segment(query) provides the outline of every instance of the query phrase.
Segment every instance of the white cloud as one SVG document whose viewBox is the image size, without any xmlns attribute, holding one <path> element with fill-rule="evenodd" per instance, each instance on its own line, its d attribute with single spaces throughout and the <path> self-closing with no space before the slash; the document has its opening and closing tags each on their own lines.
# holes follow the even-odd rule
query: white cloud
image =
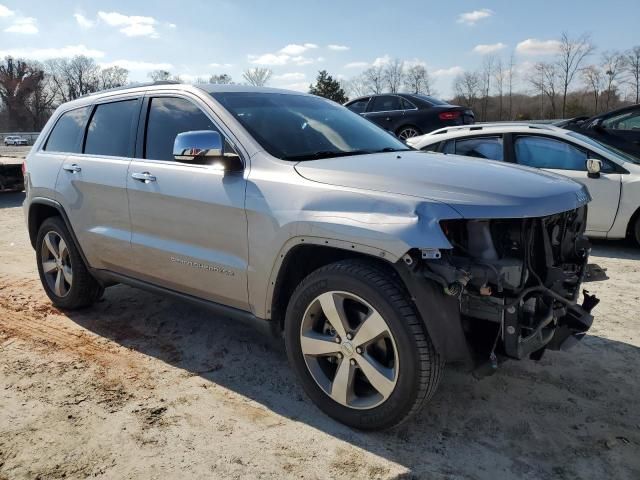
<svg viewBox="0 0 640 480">
<path fill-rule="evenodd" d="M 274 80 L 280 80 L 292 82 L 303 80 L 307 77 L 304 73 L 296 72 L 290 72 L 273 76 Z"/>
<path fill-rule="evenodd" d="M 334 44 L 330 44 L 326 47 L 330 50 L 337 51 L 345 51 L 350 49 L 350 47 L 343 45 Z"/>
<path fill-rule="evenodd" d="M 279 53 L 292 56 L 296 56 L 300 55 L 308 50 L 318 48 L 318 45 L 311 43 L 306 43 L 302 45 L 296 44 L 288 44 L 283 48 L 279 50 Z"/>
<path fill-rule="evenodd" d="M 377 57 L 372 63 L 373 68 L 374 67 L 380 67 L 386 65 L 391 62 L 391 58 L 389 55 L 385 54 L 385 55 L 381 57 Z"/>
<path fill-rule="evenodd" d="M 0 5 L 0 18 L 5 17 L 9 17 L 14 15 L 14 12 L 7 7 L 1 4 Z"/>
<path fill-rule="evenodd" d="M 153 38 L 157 38 L 158 36 L 155 26 L 158 22 L 153 17 L 143 16 L 129 16 L 116 12 L 110 12 L 98 11 L 98 17 L 109 26 L 118 27 L 120 32 L 130 37 L 141 36 L 147 36 Z"/>
<path fill-rule="evenodd" d="M 357 61 L 355 62 L 351 62 L 344 65 L 344 69 L 349 69 L 364 68 L 369 66 L 370 65 L 366 62 L 361 61 Z"/>
<path fill-rule="evenodd" d="M 459 66 L 453 66 L 453 67 L 438 69 L 432 72 L 432 76 L 437 77 L 455 76 L 464 72 L 463 68 Z"/>
<path fill-rule="evenodd" d="M 21 58 L 27 58 L 40 61 L 54 58 L 67 57 L 72 57 L 78 55 L 82 55 L 93 58 L 100 58 L 104 57 L 105 53 L 99 50 L 91 49 L 83 45 L 71 45 L 59 48 L 19 48 L 3 50 L 0 50 L 0 57 L 11 56 Z"/>
<path fill-rule="evenodd" d="M 168 23 L 167 26 L 172 29 L 174 29 L 178 26 L 174 23 Z"/>
<path fill-rule="evenodd" d="M 516 47 L 516 51 L 521 54 L 528 55 L 546 55 L 558 53 L 561 43 L 557 40 L 541 40 L 530 38 L 518 43 Z"/>
<path fill-rule="evenodd" d="M 494 14 L 492 10 L 484 8 L 486 9 L 475 10 L 470 12 L 463 13 L 458 16 L 457 23 L 460 23 L 468 25 L 475 25 L 479 21 L 490 17 Z"/>
<path fill-rule="evenodd" d="M 37 20 L 32 17 L 19 17 L 21 18 L 16 18 L 12 24 L 4 30 L 6 32 L 24 34 L 37 34 L 39 31 L 37 25 Z"/>
<path fill-rule="evenodd" d="M 173 69 L 173 65 L 170 63 L 157 63 L 142 61 L 137 61 L 120 59 L 115 61 L 99 63 L 101 67 L 106 68 L 117 66 L 124 68 L 130 71 L 139 72 L 158 70 L 169 70 Z M 208 78 L 208 75 L 205 76 Z"/>
<path fill-rule="evenodd" d="M 503 42 L 499 42 L 494 44 L 478 44 L 473 48 L 473 52 L 483 55 L 497 52 L 507 47 Z"/>
<path fill-rule="evenodd" d="M 280 88 L 297 91 L 304 92 L 308 92 L 309 88 L 309 84 L 305 82 L 296 82 L 294 83 L 286 84 L 279 87 Z"/>
<path fill-rule="evenodd" d="M 273 66 L 277 66 L 284 65 L 291 59 L 291 55 L 267 53 L 259 56 L 253 55 L 247 55 L 250 63 L 258 65 Z"/>
<path fill-rule="evenodd" d="M 74 16 L 79 26 L 84 29 L 88 29 L 92 28 L 95 24 L 95 22 L 94 21 L 89 19 L 83 15 L 78 13 L 77 12 Z"/>
<path fill-rule="evenodd" d="M 210 63 L 209 66 L 215 68 L 232 68 L 234 65 L 230 63 L 217 63 L 213 62 L 215 63 Z"/>
<path fill-rule="evenodd" d="M 425 67 L 426 69 L 426 62 L 423 61 L 416 58 L 415 58 L 411 60 L 405 60 L 404 63 L 404 67 L 407 68 L 411 68 L 417 66 Z"/>
</svg>

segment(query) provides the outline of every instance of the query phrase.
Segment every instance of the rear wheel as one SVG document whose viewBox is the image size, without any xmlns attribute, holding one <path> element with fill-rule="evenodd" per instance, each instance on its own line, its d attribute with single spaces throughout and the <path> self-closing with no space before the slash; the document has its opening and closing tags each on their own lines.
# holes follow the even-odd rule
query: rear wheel
<svg viewBox="0 0 640 480">
<path fill-rule="evenodd" d="M 421 135 L 421 132 L 417 127 L 409 125 L 410 126 L 405 126 L 400 128 L 398 131 L 397 136 L 402 140 L 407 140 L 407 139 Z"/>
<path fill-rule="evenodd" d="M 635 220 L 634 224 L 632 228 L 632 238 L 634 239 L 636 246 L 640 247 L 640 215 L 638 215 Z"/>
<path fill-rule="evenodd" d="M 341 261 L 316 270 L 299 285 L 292 297 L 288 307 L 285 322 L 285 338 L 289 360 L 307 394 L 324 412 L 339 421 L 356 428 L 369 430 L 389 428 L 402 422 L 420 410 L 422 404 L 433 395 L 439 381 L 443 363 L 434 348 L 406 293 L 386 273 L 364 263 L 355 261 Z"/>
<path fill-rule="evenodd" d="M 89 306 L 100 298 L 104 290 L 88 271 L 64 223 L 60 217 L 50 217 L 43 222 L 38 232 L 36 243 L 36 254 L 40 278 L 46 293 L 54 305 L 61 308 L 72 309 Z"/>
</svg>

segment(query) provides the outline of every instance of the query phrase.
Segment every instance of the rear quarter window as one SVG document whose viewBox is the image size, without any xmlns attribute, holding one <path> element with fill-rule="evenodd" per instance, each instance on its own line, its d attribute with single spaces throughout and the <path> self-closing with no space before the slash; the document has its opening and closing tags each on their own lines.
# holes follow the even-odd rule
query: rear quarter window
<svg viewBox="0 0 640 480">
<path fill-rule="evenodd" d="M 84 153 L 98 155 L 127 157 L 132 156 L 133 144 L 133 122 L 137 117 L 139 104 L 137 99 L 98 104 L 89 124 L 85 145 Z"/>
<path fill-rule="evenodd" d="M 91 107 L 87 106 L 66 112 L 61 115 L 54 126 L 43 150 L 51 152 L 80 153 L 81 147 L 81 140 Z"/>
</svg>

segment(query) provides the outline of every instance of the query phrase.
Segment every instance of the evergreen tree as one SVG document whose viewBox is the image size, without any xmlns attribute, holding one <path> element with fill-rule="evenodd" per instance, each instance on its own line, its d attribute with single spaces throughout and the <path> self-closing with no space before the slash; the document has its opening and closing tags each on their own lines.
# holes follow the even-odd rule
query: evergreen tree
<svg viewBox="0 0 640 480">
<path fill-rule="evenodd" d="M 327 98 L 336 102 L 342 104 L 348 101 L 348 97 L 338 81 L 333 79 L 327 72 L 326 70 L 321 70 L 318 74 L 315 85 L 310 85 L 309 93 Z"/>
</svg>

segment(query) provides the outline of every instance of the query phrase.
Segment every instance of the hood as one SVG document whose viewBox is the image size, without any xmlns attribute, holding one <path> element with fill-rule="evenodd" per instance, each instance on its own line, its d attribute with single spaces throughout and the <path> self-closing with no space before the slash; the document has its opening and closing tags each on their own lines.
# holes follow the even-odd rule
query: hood
<svg viewBox="0 0 640 480">
<path fill-rule="evenodd" d="M 585 204 L 591 199 L 585 187 L 568 178 L 531 168 L 505 163 L 452 155 L 407 151 L 342 157 L 301 162 L 295 166 L 298 173 L 308 180 L 332 185 L 412 196 L 447 204 L 456 210 L 465 218 L 508 218 L 539 217 L 574 209 Z"/>
</svg>

